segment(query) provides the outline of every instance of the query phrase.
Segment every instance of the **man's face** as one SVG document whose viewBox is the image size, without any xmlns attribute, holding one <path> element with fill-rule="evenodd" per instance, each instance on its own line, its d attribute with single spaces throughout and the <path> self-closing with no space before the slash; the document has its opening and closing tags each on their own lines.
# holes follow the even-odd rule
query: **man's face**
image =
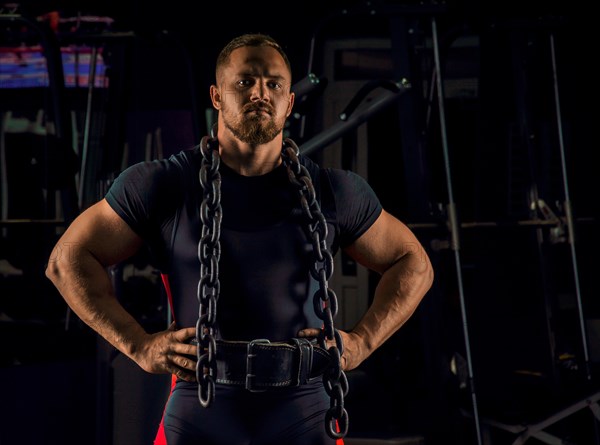
<svg viewBox="0 0 600 445">
<path fill-rule="evenodd" d="M 273 140 L 283 129 L 286 119 L 292 111 L 293 95 L 290 91 L 291 75 L 282 57 L 275 48 L 267 47 L 241 47 L 231 53 L 229 64 L 220 71 L 217 81 L 218 85 L 217 89 L 211 89 L 211 94 L 215 108 L 219 109 L 225 126 L 241 141 L 253 145 L 264 144 Z"/>
</svg>

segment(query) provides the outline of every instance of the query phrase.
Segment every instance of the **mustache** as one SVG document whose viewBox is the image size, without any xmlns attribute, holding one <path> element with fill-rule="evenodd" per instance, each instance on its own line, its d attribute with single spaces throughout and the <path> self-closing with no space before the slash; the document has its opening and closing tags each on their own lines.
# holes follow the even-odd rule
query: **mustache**
<svg viewBox="0 0 600 445">
<path fill-rule="evenodd" d="M 265 103 L 251 103 L 244 106 L 243 111 L 245 113 L 255 111 L 264 111 L 271 115 L 273 114 L 273 108 L 269 105 Z"/>
</svg>

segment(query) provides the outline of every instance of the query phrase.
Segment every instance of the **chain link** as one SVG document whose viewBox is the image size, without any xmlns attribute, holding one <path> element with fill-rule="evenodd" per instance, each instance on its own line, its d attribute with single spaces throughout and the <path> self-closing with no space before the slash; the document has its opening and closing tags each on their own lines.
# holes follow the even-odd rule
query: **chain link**
<svg viewBox="0 0 600 445">
<path fill-rule="evenodd" d="M 298 158 L 299 150 L 296 144 L 290 139 L 286 138 L 283 145 L 282 158 L 287 169 L 289 180 L 297 189 L 304 215 L 307 221 L 308 237 L 312 241 L 314 262 L 310 270 L 312 277 L 319 282 L 319 288 L 313 296 L 313 306 L 316 314 L 323 322 L 324 326 L 318 338 L 319 345 L 328 350 L 331 360 L 330 365 L 323 374 L 324 387 L 330 398 L 330 407 L 325 416 L 325 425 L 328 435 L 335 439 L 342 438 L 347 434 L 349 423 L 348 414 L 344 406 L 344 398 L 348 392 L 348 381 L 341 365 L 341 356 L 343 352 L 343 343 L 340 333 L 334 326 L 333 320 L 337 314 L 338 306 L 336 294 L 327 284 L 333 273 L 333 257 L 326 243 L 328 230 L 325 218 L 321 211 L 310 175 L 305 166 L 301 165 Z M 327 349 L 326 340 L 333 341 L 336 343 Z"/>
<path fill-rule="evenodd" d="M 334 326 L 333 320 L 337 314 L 338 304 L 336 294 L 327 284 L 333 273 L 333 257 L 326 243 L 328 230 L 325 218 L 321 211 L 309 172 L 298 160 L 299 149 L 291 139 L 285 138 L 282 150 L 282 157 L 290 182 L 297 190 L 306 222 L 307 235 L 312 243 L 314 262 L 310 270 L 311 276 L 319 282 L 319 288 L 313 296 L 313 306 L 316 314 L 323 322 L 323 328 L 317 340 L 321 347 L 328 350 L 331 360 L 330 365 L 323 374 L 324 387 L 330 398 L 330 407 L 325 416 L 325 426 L 327 434 L 334 439 L 343 438 L 347 433 L 349 424 L 347 411 L 344 406 L 344 398 L 348 392 L 348 381 L 341 365 L 341 356 L 343 352 L 343 342 L 339 332 Z M 206 136 L 201 140 L 200 148 L 203 157 L 199 175 L 201 185 L 203 189 L 203 199 L 200 210 L 200 217 L 202 224 L 202 232 L 198 248 L 198 257 L 200 261 L 200 280 L 198 286 L 199 316 L 196 328 L 196 337 L 198 341 L 198 358 L 196 372 L 199 399 L 202 406 L 206 408 L 215 400 L 215 383 L 217 374 L 215 329 L 217 303 L 219 296 L 220 284 L 218 276 L 218 269 L 220 254 L 220 233 L 222 216 L 221 205 L 221 178 L 218 170 L 220 162 L 217 140 L 213 129 L 210 137 Z M 336 343 L 327 349 L 326 340 Z"/>
<path fill-rule="evenodd" d="M 199 178 L 203 191 L 203 198 L 200 209 L 200 218 L 202 225 L 201 237 L 198 246 L 198 256 L 200 263 L 200 279 L 198 284 L 197 295 L 199 303 L 199 315 L 196 327 L 196 338 L 198 342 L 196 372 L 196 376 L 198 383 L 198 393 L 200 404 L 206 408 L 215 400 L 215 382 L 217 377 L 216 344 L 215 332 L 217 303 L 220 290 L 219 272 L 220 246 L 220 235 L 222 215 L 221 206 L 221 177 L 219 172 L 220 158 L 218 148 L 218 142 L 213 132 L 210 137 L 206 136 L 201 140 L 200 147 L 202 155 L 202 161 L 199 173 Z"/>
</svg>

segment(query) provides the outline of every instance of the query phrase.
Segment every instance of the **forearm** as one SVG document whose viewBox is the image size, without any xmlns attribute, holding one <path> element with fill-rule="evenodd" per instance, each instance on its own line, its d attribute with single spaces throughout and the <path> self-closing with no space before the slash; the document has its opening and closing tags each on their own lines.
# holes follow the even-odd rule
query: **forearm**
<svg viewBox="0 0 600 445">
<path fill-rule="evenodd" d="M 359 365 L 405 324 L 407 320 L 411 317 L 431 285 L 433 277 L 431 265 L 427 257 L 410 254 L 403 257 L 383 273 L 375 290 L 373 301 L 368 310 L 349 334 L 348 350 L 346 367 L 352 369 Z"/>
<path fill-rule="evenodd" d="M 59 244 L 55 249 L 46 269 L 46 274 L 56 287 L 69 306 L 79 317 L 83 321 L 116 348 L 129 357 L 133 358 L 143 337 L 147 335 L 142 327 L 123 307 L 116 298 L 110 278 L 105 267 L 100 263 L 88 252 L 82 249 L 77 249 L 72 246 Z"/>
</svg>

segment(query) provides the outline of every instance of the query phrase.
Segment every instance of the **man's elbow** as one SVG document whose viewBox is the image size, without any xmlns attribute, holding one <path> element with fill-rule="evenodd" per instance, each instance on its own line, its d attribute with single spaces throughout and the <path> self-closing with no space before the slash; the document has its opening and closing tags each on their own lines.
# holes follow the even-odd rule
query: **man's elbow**
<svg viewBox="0 0 600 445">
<path fill-rule="evenodd" d="M 52 252 L 48 260 L 45 270 L 45 275 L 56 287 L 69 273 L 69 262 L 66 257 L 65 252 L 57 245 Z"/>
<path fill-rule="evenodd" d="M 45 275 L 52 283 L 56 284 L 59 280 L 62 275 L 62 269 L 57 259 L 51 257 L 47 263 L 45 271 Z"/>
<path fill-rule="evenodd" d="M 423 295 L 429 291 L 433 285 L 435 273 L 434 272 L 433 266 L 427 254 L 424 254 L 419 256 L 418 262 L 421 266 L 417 269 L 421 277 L 421 287 L 423 290 Z"/>
<path fill-rule="evenodd" d="M 425 284 L 426 282 L 427 291 L 429 291 L 433 285 L 435 276 L 434 270 L 432 264 L 428 260 L 428 266 L 426 271 Z"/>
</svg>

